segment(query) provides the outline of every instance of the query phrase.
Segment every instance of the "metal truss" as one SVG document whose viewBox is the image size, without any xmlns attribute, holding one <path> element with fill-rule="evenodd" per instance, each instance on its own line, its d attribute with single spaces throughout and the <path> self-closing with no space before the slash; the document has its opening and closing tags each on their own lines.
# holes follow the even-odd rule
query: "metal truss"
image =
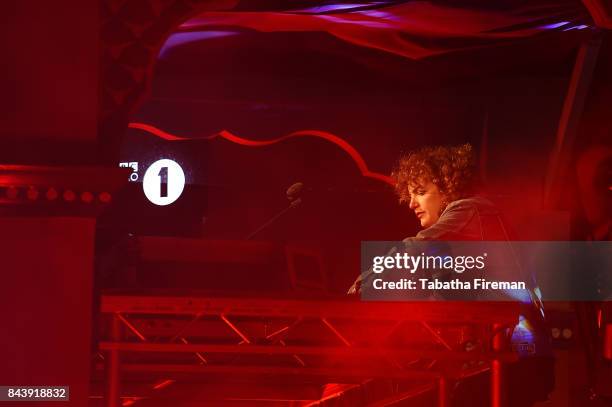
<svg viewBox="0 0 612 407">
<path fill-rule="evenodd" d="M 104 357 L 108 406 L 129 405 L 165 397 L 180 397 L 168 389 L 184 382 L 202 381 L 208 383 L 217 381 L 242 383 L 240 387 L 228 387 L 224 395 L 220 385 L 204 394 L 190 395 L 177 391 L 181 397 L 215 401 L 215 405 L 224 405 L 223 401 L 251 400 L 285 400 L 301 406 L 325 405 L 325 400 L 338 397 L 370 382 L 384 380 L 400 383 L 393 391 L 367 403 L 374 406 L 390 405 L 424 391 L 438 388 L 438 405 L 448 406 L 448 382 L 492 368 L 492 391 L 497 407 L 503 404 L 501 365 L 516 358 L 509 350 L 506 328 L 515 326 L 519 307 L 514 303 L 364 302 L 345 299 L 335 300 L 304 300 L 212 297 L 155 297 L 103 296 L 102 311 L 110 325 L 98 348 L 108 355 Z M 153 383 L 146 392 L 120 399 L 120 384 L 128 389 L 134 377 L 147 378 Z M 329 383 L 345 383 L 336 394 L 324 395 L 321 390 Z M 268 394 L 262 394 L 261 388 L 268 388 Z M 304 388 L 320 389 L 309 393 Z"/>
</svg>

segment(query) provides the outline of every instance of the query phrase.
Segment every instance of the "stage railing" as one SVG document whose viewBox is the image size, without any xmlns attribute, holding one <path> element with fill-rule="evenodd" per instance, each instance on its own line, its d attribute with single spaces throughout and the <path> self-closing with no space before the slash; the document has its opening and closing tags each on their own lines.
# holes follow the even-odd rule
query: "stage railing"
<svg viewBox="0 0 612 407">
<path fill-rule="evenodd" d="M 197 398 L 201 400 L 215 400 L 216 405 L 238 400 L 291 400 L 309 405 L 324 405 L 322 391 L 327 383 L 344 383 L 349 389 L 373 380 L 394 382 L 395 393 L 380 395 L 377 405 L 403 397 L 428 384 L 432 390 L 438 388 L 438 406 L 449 406 L 449 383 L 491 369 L 491 398 L 493 407 L 504 406 L 502 365 L 516 359 L 509 346 L 509 329 L 517 322 L 518 304 L 508 303 L 430 302 L 364 302 L 343 298 L 335 300 L 305 300 L 269 298 L 102 296 L 101 311 L 106 323 L 99 346 L 104 362 L 97 367 L 106 373 L 106 406 L 132 405 L 143 399 Z M 181 383 L 199 381 L 206 383 L 241 383 L 234 386 L 208 386 L 208 393 L 200 386 L 198 395 L 179 389 Z"/>
</svg>

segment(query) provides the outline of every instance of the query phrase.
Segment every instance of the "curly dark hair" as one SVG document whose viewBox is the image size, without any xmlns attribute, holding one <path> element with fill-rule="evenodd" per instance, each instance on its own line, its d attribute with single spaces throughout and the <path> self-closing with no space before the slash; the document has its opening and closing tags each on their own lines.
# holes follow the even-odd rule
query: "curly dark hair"
<svg viewBox="0 0 612 407">
<path fill-rule="evenodd" d="M 407 153 L 400 158 L 396 167 L 391 175 L 396 184 L 395 188 L 401 202 L 410 202 L 410 189 L 431 182 L 437 186 L 450 202 L 472 195 L 475 191 L 475 160 L 472 147 L 469 143 L 457 146 L 442 146 L 426 147 Z"/>
</svg>

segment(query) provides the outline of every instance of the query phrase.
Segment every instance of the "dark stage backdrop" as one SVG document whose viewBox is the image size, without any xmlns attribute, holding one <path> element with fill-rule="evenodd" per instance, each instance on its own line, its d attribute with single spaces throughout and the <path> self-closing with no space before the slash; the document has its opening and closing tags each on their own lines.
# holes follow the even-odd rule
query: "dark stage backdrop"
<svg viewBox="0 0 612 407">
<path fill-rule="evenodd" d="M 328 266 L 333 291 L 343 292 L 356 273 L 360 240 L 400 239 L 417 233 L 417 225 L 408 208 L 400 205 L 386 179 L 401 154 L 423 145 L 472 143 L 481 161 L 481 174 L 492 197 L 504 209 L 525 239 L 568 238 L 570 221 L 566 214 L 541 212 L 542 184 L 572 66 L 578 36 L 562 33 L 563 45 L 547 52 L 535 52 L 533 45 L 517 41 L 500 48 L 487 47 L 414 61 L 376 49 L 358 46 L 322 32 L 259 32 L 238 27 L 210 28 L 192 32 L 176 32 L 161 49 L 155 66 L 152 91 L 133 116 L 120 153 L 121 164 L 134 168 L 133 180 L 117 197 L 111 209 L 99 219 L 100 230 L 143 235 L 185 236 L 208 239 L 242 239 L 288 205 L 284 192 L 295 182 L 304 182 L 306 193 L 303 204 L 257 235 L 260 240 L 315 242 L 332 262 Z M 184 168 L 186 185 L 178 201 L 166 206 L 153 205 L 143 194 L 142 180 L 149 165 L 162 158 L 173 159 Z M 555 42 L 550 35 L 537 44 Z M 365 176 L 361 163 L 375 176 Z M 320 131 L 336 139 L 318 137 Z"/>
</svg>

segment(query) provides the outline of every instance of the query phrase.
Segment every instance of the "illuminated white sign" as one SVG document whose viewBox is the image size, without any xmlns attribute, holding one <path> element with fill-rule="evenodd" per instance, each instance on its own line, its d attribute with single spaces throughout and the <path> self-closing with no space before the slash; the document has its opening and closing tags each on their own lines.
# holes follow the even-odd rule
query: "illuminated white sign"
<svg viewBox="0 0 612 407">
<path fill-rule="evenodd" d="M 182 193 L 185 185 L 185 177 L 182 167 L 176 162 L 169 159 L 162 159 L 155 162 L 149 166 L 145 173 L 142 184 L 145 195 L 149 201 L 156 205 L 163 206 L 168 205 L 176 201 Z"/>
</svg>

